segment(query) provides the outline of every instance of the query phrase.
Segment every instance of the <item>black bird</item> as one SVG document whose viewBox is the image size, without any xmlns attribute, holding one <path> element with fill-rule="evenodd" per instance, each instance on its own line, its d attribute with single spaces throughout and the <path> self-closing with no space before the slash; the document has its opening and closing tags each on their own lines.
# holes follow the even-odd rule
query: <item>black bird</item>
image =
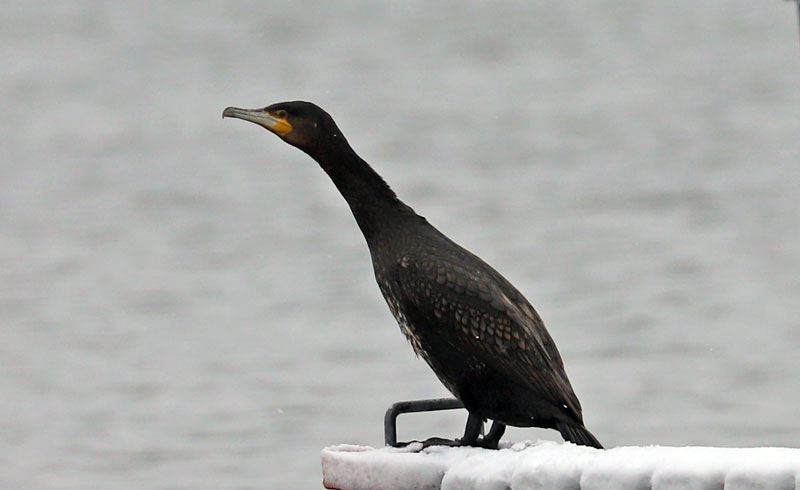
<svg viewBox="0 0 800 490">
<path fill-rule="evenodd" d="M 222 115 L 256 123 L 311 156 L 329 176 L 349 205 L 369 248 L 378 285 L 392 313 L 415 352 L 427 362 L 447 389 L 461 401 L 470 415 L 464 437 L 454 441 L 432 438 L 427 444 L 476 445 L 495 448 L 506 426 L 551 428 L 559 431 L 564 439 L 577 444 L 601 448 L 601 444 L 584 426 L 581 406 L 566 375 L 561 357 L 541 318 L 521 293 L 492 267 L 448 238 L 401 201 L 387 184 L 351 147 L 330 115 L 310 102 L 295 101 L 274 104 L 262 109 L 226 108 Z M 482 439 L 478 438 L 484 419 L 493 420 L 492 430 Z"/>
</svg>

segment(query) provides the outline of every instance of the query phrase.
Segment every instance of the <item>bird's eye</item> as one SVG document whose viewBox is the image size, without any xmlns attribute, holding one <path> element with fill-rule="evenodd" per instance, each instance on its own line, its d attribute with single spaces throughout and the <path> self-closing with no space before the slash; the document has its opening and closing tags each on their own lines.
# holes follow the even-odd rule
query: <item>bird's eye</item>
<svg viewBox="0 0 800 490">
<path fill-rule="evenodd" d="M 285 119 L 287 116 L 288 115 L 286 110 L 281 109 L 276 112 L 276 116 L 281 119 Z"/>
</svg>

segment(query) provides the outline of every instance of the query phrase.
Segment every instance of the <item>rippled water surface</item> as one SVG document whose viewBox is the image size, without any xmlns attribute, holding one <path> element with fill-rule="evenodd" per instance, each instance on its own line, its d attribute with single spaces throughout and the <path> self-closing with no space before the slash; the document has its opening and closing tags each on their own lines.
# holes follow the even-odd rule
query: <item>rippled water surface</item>
<svg viewBox="0 0 800 490">
<path fill-rule="evenodd" d="M 355 147 L 419 213 L 506 274 L 536 305 L 560 347 L 590 428 L 608 446 L 645 444 L 747 446 L 800 444 L 800 320 L 800 157 L 800 49 L 792 4 L 776 1 L 672 2 L 391 2 L 82 2 L 10 2 L 0 15 L 0 118 L 3 122 L 0 212 L 0 487 L 11 489 L 119 489 L 320 488 L 319 449 L 333 443 L 382 444 L 382 411 L 394 400 L 445 396 L 445 391 L 405 342 L 374 285 L 366 246 L 344 202 L 313 161 L 255 126 L 219 118 L 225 105 L 255 107 L 295 97 L 315 101 L 330 111 Z M 461 430 L 462 414 L 406 418 L 400 436 L 454 435 Z M 509 438 L 559 438 L 555 432 L 518 430 Z"/>
</svg>

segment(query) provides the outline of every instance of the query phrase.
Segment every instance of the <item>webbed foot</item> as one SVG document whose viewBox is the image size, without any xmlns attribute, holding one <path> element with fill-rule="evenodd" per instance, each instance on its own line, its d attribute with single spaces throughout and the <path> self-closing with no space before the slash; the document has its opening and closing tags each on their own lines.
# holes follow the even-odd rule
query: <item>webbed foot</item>
<svg viewBox="0 0 800 490">
<path fill-rule="evenodd" d="M 400 442 L 396 443 L 393 447 L 405 447 L 411 444 L 418 443 L 422 444 L 422 448 L 426 448 L 436 446 L 458 447 L 467 445 L 459 439 L 450 439 L 438 437 L 432 437 L 422 441 L 414 440 L 406 442 Z"/>
</svg>

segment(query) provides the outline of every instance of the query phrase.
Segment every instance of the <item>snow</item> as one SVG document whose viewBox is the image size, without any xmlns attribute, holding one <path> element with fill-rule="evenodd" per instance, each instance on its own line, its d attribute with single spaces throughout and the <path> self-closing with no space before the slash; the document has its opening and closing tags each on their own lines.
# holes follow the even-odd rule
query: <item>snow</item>
<svg viewBox="0 0 800 490">
<path fill-rule="evenodd" d="M 569 444 L 540 441 L 519 443 L 495 451 L 476 448 L 431 447 L 422 449 L 420 444 L 412 444 L 405 448 L 374 448 L 363 446 L 341 445 L 325 448 L 322 452 L 323 480 L 326 488 L 345 490 L 424 490 L 431 489 L 454 490 L 695 490 L 800 490 L 800 449 L 766 448 L 660 447 L 623 447 L 601 450 Z"/>
</svg>

